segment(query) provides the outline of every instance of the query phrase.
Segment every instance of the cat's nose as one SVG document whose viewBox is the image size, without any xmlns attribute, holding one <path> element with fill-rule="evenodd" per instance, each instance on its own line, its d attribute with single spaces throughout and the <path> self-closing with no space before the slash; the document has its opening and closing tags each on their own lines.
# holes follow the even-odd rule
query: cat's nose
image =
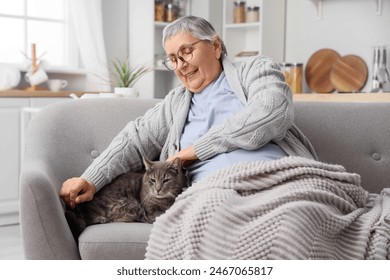
<svg viewBox="0 0 390 280">
<path fill-rule="evenodd" d="M 159 193 L 160 195 L 161 189 L 162 191 L 162 186 L 158 185 L 155 187 L 155 190 L 158 195 Z"/>
</svg>

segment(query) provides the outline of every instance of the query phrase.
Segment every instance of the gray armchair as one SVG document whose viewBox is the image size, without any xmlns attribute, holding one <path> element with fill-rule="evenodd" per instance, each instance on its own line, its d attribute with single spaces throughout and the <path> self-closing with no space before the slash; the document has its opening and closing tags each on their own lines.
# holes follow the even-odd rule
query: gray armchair
<svg viewBox="0 0 390 280">
<path fill-rule="evenodd" d="M 21 206 L 20 212 L 22 237 L 25 257 L 31 259 L 143 259 L 152 225 L 137 223 L 94 225 L 87 228 L 80 236 L 78 247 L 64 217 L 64 206 L 59 197 L 59 191 L 62 184 L 68 178 L 80 175 L 100 152 L 104 150 L 111 140 L 124 126 L 127 122 L 139 116 L 156 104 L 159 100 L 123 99 L 87 99 L 85 100 L 71 100 L 53 105 L 46 108 L 32 119 L 29 125 L 26 138 L 26 148 L 20 180 Z M 320 160 L 344 165 L 349 171 L 361 174 L 363 185 L 369 192 L 378 192 L 390 182 L 390 127 L 388 123 L 390 119 L 390 103 L 306 103 L 300 102 L 295 104 L 296 123 L 311 141 L 317 151 Z"/>
<path fill-rule="evenodd" d="M 127 122 L 141 115 L 158 102 L 155 100 L 123 99 L 102 99 L 71 100 L 48 107 L 34 117 L 29 124 L 26 139 L 26 147 L 20 180 L 21 204 L 20 214 L 21 222 L 21 229 L 25 258 L 31 259 L 142 259 L 145 253 L 145 246 L 152 225 L 147 224 L 111 224 L 107 227 L 99 225 L 89 227 L 79 238 L 79 249 L 73 238 L 64 216 L 64 206 L 59 197 L 59 191 L 63 182 L 70 177 L 80 176 L 87 167 L 110 142 L 113 137 L 122 129 Z"/>
</svg>

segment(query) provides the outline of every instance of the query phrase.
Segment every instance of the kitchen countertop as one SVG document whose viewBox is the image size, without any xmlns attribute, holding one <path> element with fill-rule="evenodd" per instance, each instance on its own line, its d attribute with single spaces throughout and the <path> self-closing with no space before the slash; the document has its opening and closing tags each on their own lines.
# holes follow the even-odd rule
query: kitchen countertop
<svg viewBox="0 0 390 280">
<path fill-rule="evenodd" d="M 70 94 L 73 93 L 80 97 L 81 96 L 87 92 L 83 91 L 65 91 L 53 92 L 46 90 L 27 91 L 25 90 L 8 90 L 4 91 L 0 91 L 0 97 L 16 98 L 27 97 L 43 97 L 47 98 L 62 97 L 69 97 Z M 96 94 L 98 93 L 96 92 L 92 92 Z"/>
<path fill-rule="evenodd" d="M 390 102 L 390 93 L 333 93 L 329 94 L 307 93 L 298 93 L 293 95 L 293 101 L 314 101 L 319 102 L 317 101 L 330 102 Z"/>
<path fill-rule="evenodd" d="M 335 102 L 390 102 L 390 93 L 333 93 L 329 94 L 307 93 L 298 93 L 293 95 L 293 101 L 312 101 Z M 6 91 L 0 91 L 0 97 L 12 98 L 25 97 L 43 97 L 47 98 L 56 97 L 69 97 L 69 94 L 73 93 L 80 97 L 87 92 L 81 91 L 67 91 L 53 92 L 46 90 L 27 91 L 23 90 L 8 90 Z M 97 92 L 93 92 L 91 93 L 98 94 Z"/>
</svg>

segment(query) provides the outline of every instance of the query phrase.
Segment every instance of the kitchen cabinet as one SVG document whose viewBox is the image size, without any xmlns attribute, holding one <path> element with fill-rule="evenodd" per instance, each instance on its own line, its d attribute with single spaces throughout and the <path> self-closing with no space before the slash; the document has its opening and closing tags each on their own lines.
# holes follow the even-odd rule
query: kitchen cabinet
<svg viewBox="0 0 390 280">
<path fill-rule="evenodd" d="M 18 202 L 19 198 L 18 185 L 20 166 L 20 157 L 21 153 L 20 146 L 20 132 L 21 108 L 29 105 L 28 99 L 17 99 L 9 98 L 0 100 L 0 129 L 1 133 L 0 140 L 0 171 L 0 225 L 10 223 L 14 223 L 19 206 Z"/>
<path fill-rule="evenodd" d="M 235 23 L 234 16 L 235 5 L 234 0 L 223 0 L 223 39 L 227 47 L 229 58 L 233 60 L 241 59 L 235 56 L 240 53 L 245 52 L 256 52 L 262 55 L 266 55 L 278 62 L 284 62 L 285 28 L 285 1 L 281 0 L 265 1 L 267 0 L 240 1 L 245 3 L 246 21 L 242 23 Z M 249 20 L 248 7 L 259 6 L 259 21 L 253 22 L 245 22 Z"/>
<path fill-rule="evenodd" d="M 14 98 L 0 97 L 0 129 L 1 133 L 0 140 L 0 193 L 0 225 L 18 223 L 19 201 L 19 181 L 21 162 L 23 156 L 24 144 L 24 134 L 28 121 L 38 109 L 60 101 L 67 100 L 69 98 Z"/>
</svg>

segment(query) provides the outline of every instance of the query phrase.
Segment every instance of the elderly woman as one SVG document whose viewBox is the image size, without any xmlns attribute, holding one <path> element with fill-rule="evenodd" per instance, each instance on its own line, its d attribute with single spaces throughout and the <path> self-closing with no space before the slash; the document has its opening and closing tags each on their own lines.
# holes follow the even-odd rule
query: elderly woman
<svg viewBox="0 0 390 280">
<path fill-rule="evenodd" d="M 228 61 L 225 45 L 209 22 L 201 18 L 193 16 L 185 16 L 166 26 L 163 32 L 163 45 L 167 54 L 164 65 L 181 79 L 182 85 L 170 91 L 166 98 L 143 116 L 131 122 L 116 136 L 108 147 L 80 177 L 67 180 L 61 188 L 61 198 L 73 208 L 76 204 L 93 199 L 93 194 L 117 176 L 131 170 L 135 171 L 142 168 L 142 154 L 150 159 L 171 160 L 179 156 L 188 170 L 188 174 L 192 181 L 200 180 L 207 174 L 231 164 L 242 161 L 271 160 L 291 155 L 312 158 L 316 157 L 313 149 L 309 142 L 293 124 L 293 107 L 290 89 L 284 81 L 284 77 L 277 64 L 267 57 L 259 56 L 249 62 L 235 65 Z"/>
</svg>

